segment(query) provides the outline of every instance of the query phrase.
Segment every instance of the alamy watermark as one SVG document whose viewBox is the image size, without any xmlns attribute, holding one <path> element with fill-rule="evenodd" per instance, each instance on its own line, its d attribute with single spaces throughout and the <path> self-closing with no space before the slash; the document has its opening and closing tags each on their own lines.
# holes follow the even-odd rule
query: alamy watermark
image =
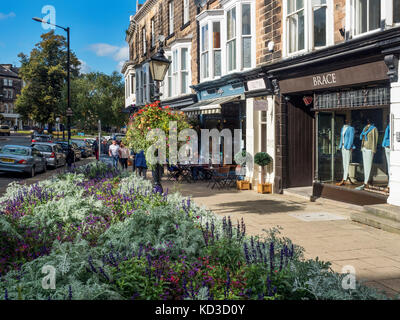
<svg viewBox="0 0 400 320">
<path fill-rule="evenodd" d="M 178 163 L 184 163 L 208 165 L 209 164 L 218 165 L 222 163 L 227 165 L 233 164 L 233 160 L 240 165 L 246 164 L 251 165 L 253 160 L 252 156 L 249 154 L 242 155 L 243 150 L 242 145 L 242 129 L 234 129 L 234 136 L 229 128 L 221 131 L 214 129 L 210 130 L 206 129 L 201 129 L 201 145 L 199 154 L 199 137 L 197 132 L 192 129 L 185 129 L 180 132 L 177 129 L 177 122 L 170 122 L 169 127 L 169 139 L 163 130 L 159 129 L 153 129 L 149 131 L 146 137 L 147 141 L 154 142 L 146 151 L 146 160 L 152 165 L 160 164 L 162 165 L 166 164 L 175 165 Z M 167 160 L 167 150 L 169 151 Z"/>
<path fill-rule="evenodd" d="M 42 20 L 43 20 L 42 24 L 42 28 L 45 30 L 49 30 L 50 29 L 55 30 L 56 28 L 55 23 L 56 25 L 56 10 L 54 6 L 50 5 L 46 5 L 42 7 L 42 14 L 45 15 Z"/>
</svg>

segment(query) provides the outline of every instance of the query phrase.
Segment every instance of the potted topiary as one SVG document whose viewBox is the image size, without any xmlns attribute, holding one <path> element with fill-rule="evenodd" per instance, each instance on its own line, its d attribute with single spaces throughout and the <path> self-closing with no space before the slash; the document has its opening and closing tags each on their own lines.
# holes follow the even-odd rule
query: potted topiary
<svg viewBox="0 0 400 320">
<path fill-rule="evenodd" d="M 237 182 L 237 189 L 240 190 L 251 190 L 251 182 L 245 179 L 246 173 L 246 163 L 253 159 L 252 158 L 250 154 L 245 151 L 247 150 L 242 150 L 235 155 L 234 159 L 238 166 L 237 169 L 236 174 L 239 176 Z"/>
<path fill-rule="evenodd" d="M 272 185 L 268 183 L 267 184 L 265 183 L 264 172 L 264 167 L 269 165 L 272 161 L 272 159 L 270 155 L 264 152 L 260 152 L 255 155 L 254 162 L 261 167 L 261 180 L 259 185 L 258 186 L 258 193 L 263 193 L 261 194 L 267 193 L 271 193 L 272 191 Z"/>
</svg>

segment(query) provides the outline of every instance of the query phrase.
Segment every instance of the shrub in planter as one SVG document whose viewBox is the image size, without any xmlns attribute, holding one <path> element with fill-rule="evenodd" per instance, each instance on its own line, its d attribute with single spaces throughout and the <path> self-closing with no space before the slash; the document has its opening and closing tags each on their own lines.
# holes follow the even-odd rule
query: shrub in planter
<svg viewBox="0 0 400 320">
<path fill-rule="evenodd" d="M 261 167 L 261 178 L 260 182 L 261 186 L 263 186 L 265 182 L 264 174 L 265 166 L 269 165 L 272 161 L 272 159 L 270 155 L 264 152 L 260 152 L 255 155 L 254 162 Z"/>
</svg>

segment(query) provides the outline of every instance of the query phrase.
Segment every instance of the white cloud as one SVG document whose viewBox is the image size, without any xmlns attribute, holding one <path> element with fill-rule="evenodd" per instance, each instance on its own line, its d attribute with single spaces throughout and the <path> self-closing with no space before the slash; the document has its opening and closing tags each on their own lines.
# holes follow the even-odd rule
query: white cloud
<svg viewBox="0 0 400 320">
<path fill-rule="evenodd" d="M 11 12 L 7 14 L 0 12 L 0 20 L 4 20 L 9 18 L 13 18 L 17 16 L 16 15 L 14 12 Z"/>
<path fill-rule="evenodd" d="M 90 50 L 94 52 L 97 56 L 104 57 L 109 57 L 118 62 L 116 69 L 119 71 L 121 70 L 123 65 L 129 58 L 129 48 L 128 46 L 120 47 L 107 44 L 103 43 L 97 43 L 99 44 L 94 44 L 89 47 Z"/>
<path fill-rule="evenodd" d="M 78 60 L 81 62 L 80 68 L 80 72 L 83 74 L 86 74 L 91 72 L 92 70 L 86 62 L 82 60 Z"/>
</svg>

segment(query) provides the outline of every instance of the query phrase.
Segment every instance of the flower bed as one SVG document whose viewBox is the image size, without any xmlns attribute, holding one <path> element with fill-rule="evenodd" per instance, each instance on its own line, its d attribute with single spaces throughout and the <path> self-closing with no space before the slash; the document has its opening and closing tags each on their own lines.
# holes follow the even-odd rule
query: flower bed
<svg viewBox="0 0 400 320">
<path fill-rule="evenodd" d="M 331 271 L 328 263 L 315 260 L 303 260 L 301 248 L 295 245 L 288 239 L 279 236 L 279 230 L 272 230 L 263 237 L 247 237 L 244 221 L 232 222 L 230 218 L 221 219 L 212 213 L 196 206 L 192 201 L 177 194 L 160 194 L 153 191 L 150 183 L 127 173 L 121 174 L 102 164 L 91 164 L 72 173 L 65 174 L 30 187 L 23 187 L 12 183 L 0 201 L 0 297 L 6 299 L 80 300 L 129 299 L 177 300 L 188 299 L 214 300 L 236 299 L 386 299 L 383 295 L 358 283 L 356 289 L 342 289 L 343 276 Z M 56 288 L 52 290 L 42 289 L 43 266 L 53 266 L 56 270 Z"/>
</svg>

